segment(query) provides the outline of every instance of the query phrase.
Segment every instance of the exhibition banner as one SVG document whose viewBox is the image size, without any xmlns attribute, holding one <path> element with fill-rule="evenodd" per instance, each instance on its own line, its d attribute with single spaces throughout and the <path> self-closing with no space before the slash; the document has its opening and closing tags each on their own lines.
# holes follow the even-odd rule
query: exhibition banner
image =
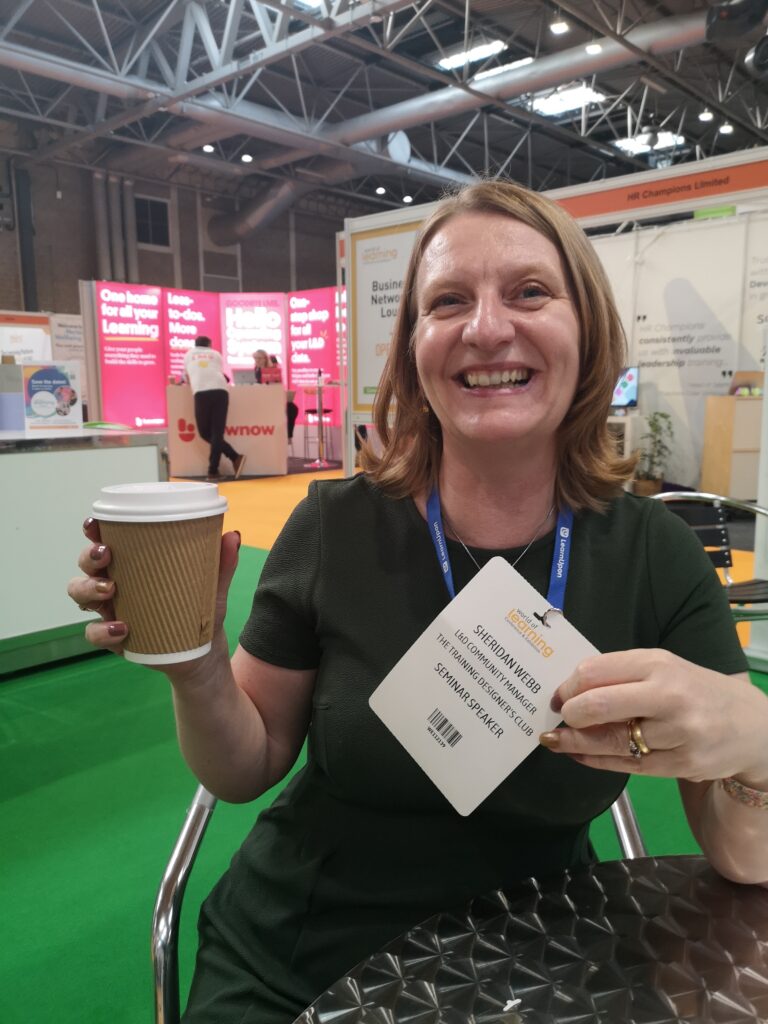
<svg viewBox="0 0 768 1024">
<path fill-rule="evenodd" d="M 590 240 L 600 259 L 611 286 L 614 299 L 627 339 L 631 339 L 633 331 L 635 292 L 635 258 L 637 231 L 629 233 L 592 238 Z M 634 366 L 634 357 L 630 356 L 628 363 Z"/>
<path fill-rule="evenodd" d="M 69 362 L 42 364 L 26 363 L 22 364 L 25 412 L 25 426 L 26 430 L 71 428 L 83 426 L 80 378 L 80 363 Z"/>
<path fill-rule="evenodd" d="M 351 254 L 352 273 L 351 288 L 351 305 L 350 358 L 352 375 L 351 396 L 352 414 L 370 414 L 374 399 L 389 350 L 392 331 L 397 313 L 407 264 L 420 222 L 411 223 L 363 232 L 352 237 Z"/>
<path fill-rule="evenodd" d="M 741 220 L 701 222 L 672 230 L 663 228 L 644 231 L 637 239 L 636 298 L 632 340 L 640 382 L 639 411 L 645 415 L 657 409 L 671 414 L 675 425 L 675 441 L 668 468 L 668 479 L 685 485 L 699 478 L 706 395 L 727 394 L 733 371 L 737 366 L 744 273 L 745 222 Z"/>
<path fill-rule="evenodd" d="M 50 327 L 52 354 L 53 361 L 78 361 L 80 365 L 81 376 L 80 377 L 82 402 L 87 402 L 87 384 L 85 370 L 85 345 L 84 341 L 82 316 L 73 314 L 51 314 L 50 319 Z"/>
<path fill-rule="evenodd" d="M 598 186 L 567 188 L 544 193 L 564 207 L 575 219 L 586 219 L 604 215 L 627 217 L 640 214 L 654 208 L 684 203 L 701 205 L 711 200 L 734 197 L 740 193 L 761 192 L 768 184 L 768 160 L 748 157 L 746 162 L 725 164 L 721 161 L 715 168 L 698 169 L 692 172 L 685 170 L 671 170 L 668 176 L 628 175 L 619 187 L 608 188 L 602 183 Z"/>
<path fill-rule="evenodd" d="M 323 418 L 326 424 L 337 426 L 341 424 L 339 376 L 339 347 L 337 333 L 337 289 L 332 287 L 293 292 L 287 294 L 288 318 L 288 377 L 287 386 L 295 391 L 295 400 L 299 408 L 299 422 L 305 422 L 304 408 L 317 408 L 316 389 L 319 375 L 326 381 L 334 381 L 323 391 L 323 407 L 332 411 Z"/>
<path fill-rule="evenodd" d="M 755 370 L 764 371 L 768 338 L 768 250 L 765 245 L 768 238 L 768 217 L 764 214 L 752 214 L 748 220 L 745 274 L 742 304 L 742 318 L 738 370 Z"/>
<path fill-rule="evenodd" d="M 221 320 L 221 339 L 223 360 L 225 372 L 246 371 L 252 372 L 254 368 L 253 356 L 257 349 L 263 349 L 270 355 L 275 355 L 280 363 L 284 364 L 286 333 L 286 295 L 281 292 L 271 293 L 222 293 L 219 297 Z"/>
<path fill-rule="evenodd" d="M 49 314 L 0 312 L 0 352 L 5 355 L 12 355 L 18 364 L 25 361 L 38 362 L 50 361 L 53 357 L 51 342 Z"/>
<path fill-rule="evenodd" d="M 162 316 L 163 308 L 161 287 L 107 282 L 95 282 L 95 304 L 102 399 L 102 419 L 137 427 L 166 427 L 166 375 Z"/>
<path fill-rule="evenodd" d="M 221 351 L 219 297 L 217 293 L 172 289 L 164 288 L 164 323 L 165 355 L 167 375 L 178 381 L 184 374 L 184 361 L 187 351 L 194 346 L 195 338 L 200 335 L 210 336 L 213 349 Z"/>
</svg>

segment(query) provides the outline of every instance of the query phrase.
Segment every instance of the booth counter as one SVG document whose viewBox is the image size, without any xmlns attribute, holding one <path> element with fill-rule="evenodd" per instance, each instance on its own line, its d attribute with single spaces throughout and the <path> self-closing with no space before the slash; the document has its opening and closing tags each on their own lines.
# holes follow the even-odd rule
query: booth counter
<svg viewBox="0 0 768 1024">
<path fill-rule="evenodd" d="M 225 437 L 236 451 L 246 455 L 244 476 L 286 475 L 288 450 L 285 388 L 278 384 L 260 385 L 255 384 L 235 385 L 229 389 L 230 398 Z M 192 477 L 205 477 L 208 467 L 209 445 L 199 437 L 195 424 L 193 394 L 187 385 L 169 385 L 167 389 L 168 427 L 168 440 L 170 471 L 173 476 Z M 221 457 L 220 472 L 225 476 L 232 471 L 227 458 Z"/>
<path fill-rule="evenodd" d="M 54 430 L 0 431 L 0 472 L 3 482 L 3 500 L 0 506 L 0 563 L 3 585 L 0 595 L 0 675 L 93 650 L 83 639 L 84 626 L 94 614 L 81 612 L 65 593 L 68 580 L 78 574 L 77 555 L 85 544 L 81 526 L 101 488 L 109 484 L 167 480 L 165 453 L 166 433 L 71 428 Z"/>
</svg>

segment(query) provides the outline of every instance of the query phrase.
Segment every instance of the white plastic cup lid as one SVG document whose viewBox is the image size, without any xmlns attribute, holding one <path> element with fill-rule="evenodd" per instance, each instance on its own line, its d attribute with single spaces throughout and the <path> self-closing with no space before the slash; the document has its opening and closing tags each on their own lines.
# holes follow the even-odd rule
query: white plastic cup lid
<svg viewBox="0 0 768 1024">
<path fill-rule="evenodd" d="M 229 508 L 226 499 L 219 494 L 215 483 L 185 482 L 155 482 L 118 484 L 101 488 L 100 497 L 93 503 L 93 515 L 97 520 L 121 522 L 150 522 L 188 520 L 223 514 Z"/>
</svg>

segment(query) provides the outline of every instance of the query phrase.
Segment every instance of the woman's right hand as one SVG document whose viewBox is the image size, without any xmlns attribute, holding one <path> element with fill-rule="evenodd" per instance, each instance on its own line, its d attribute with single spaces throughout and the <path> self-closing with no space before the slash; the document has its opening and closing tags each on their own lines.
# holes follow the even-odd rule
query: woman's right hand
<svg viewBox="0 0 768 1024">
<path fill-rule="evenodd" d="M 71 578 L 67 588 L 68 596 L 84 611 L 98 613 L 100 620 L 88 623 L 85 630 L 86 640 L 96 647 L 122 654 L 124 642 L 129 630 L 128 624 L 116 619 L 114 607 L 115 584 L 109 579 L 107 570 L 111 560 L 111 550 L 101 542 L 99 523 L 89 516 L 83 524 L 84 533 L 90 544 L 79 554 L 78 565 L 85 575 Z M 223 623 L 226 612 L 228 591 L 237 566 L 241 535 L 237 531 L 225 533 L 222 538 L 220 568 L 216 604 L 216 615 L 214 637 L 223 631 Z M 187 663 L 189 669 L 202 659 Z M 176 666 L 163 666 L 168 669 Z"/>
<path fill-rule="evenodd" d="M 94 646 L 120 653 L 128 630 L 127 624 L 114 619 L 114 600 L 115 586 L 106 573 L 111 559 L 111 551 L 101 541 L 99 523 L 89 516 L 83 524 L 84 533 L 90 544 L 79 553 L 78 566 L 86 575 L 72 578 L 67 587 L 68 596 L 84 611 L 98 613 L 102 621 L 89 622 L 85 630 L 85 638 Z"/>
</svg>

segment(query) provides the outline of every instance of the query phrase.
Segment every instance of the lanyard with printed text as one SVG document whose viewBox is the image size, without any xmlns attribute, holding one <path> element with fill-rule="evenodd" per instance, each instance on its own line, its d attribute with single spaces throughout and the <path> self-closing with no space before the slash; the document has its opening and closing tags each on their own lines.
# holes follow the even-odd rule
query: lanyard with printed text
<svg viewBox="0 0 768 1024">
<path fill-rule="evenodd" d="M 573 511 L 566 507 L 558 513 L 555 535 L 555 545 L 551 569 L 547 599 L 552 608 L 563 611 L 565 590 L 568 573 L 573 521 Z M 448 592 L 452 600 L 456 595 L 451 564 L 444 532 L 439 493 L 436 485 L 432 490 L 427 502 L 427 517 L 430 535 L 434 546 Z"/>
</svg>

